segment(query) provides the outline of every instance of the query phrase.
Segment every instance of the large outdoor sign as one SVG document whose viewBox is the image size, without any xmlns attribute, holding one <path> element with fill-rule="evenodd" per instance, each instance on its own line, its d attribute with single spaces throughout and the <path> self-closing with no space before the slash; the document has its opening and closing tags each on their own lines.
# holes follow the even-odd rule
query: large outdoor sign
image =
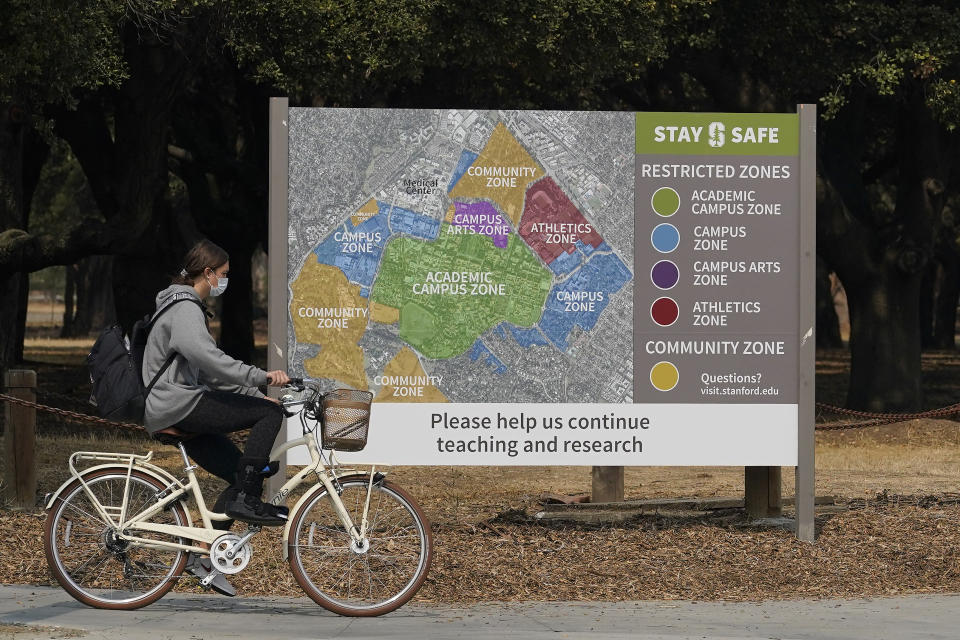
<svg viewBox="0 0 960 640">
<path fill-rule="evenodd" d="M 350 458 L 401 464 L 754 465 L 797 465 L 804 346 L 813 329 L 802 324 L 801 276 L 806 264 L 802 238 L 812 238 L 813 212 L 801 209 L 802 137 L 799 114 L 726 114 L 293 108 L 283 112 L 286 164 L 273 178 L 286 194 L 287 266 L 286 344 L 272 344 L 292 372 L 375 393 L 368 449 Z"/>
</svg>

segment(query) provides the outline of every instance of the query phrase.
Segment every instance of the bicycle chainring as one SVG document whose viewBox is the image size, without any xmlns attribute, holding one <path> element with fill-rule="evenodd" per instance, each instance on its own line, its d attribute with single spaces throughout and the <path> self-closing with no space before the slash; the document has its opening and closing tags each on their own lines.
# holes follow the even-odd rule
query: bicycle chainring
<svg viewBox="0 0 960 640">
<path fill-rule="evenodd" d="M 213 542 L 210 552 L 210 558 L 213 568 L 224 574 L 234 574 L 243 570 L 250 561 L 252 554 L 252 549 L 249 541 L 241 546 L 235 547 L 240 540 L 240 536 L 230 533 L 219 537 Z M 232 558 L 227 555 L 232 550 L 234 554 Z"/>
</svg>

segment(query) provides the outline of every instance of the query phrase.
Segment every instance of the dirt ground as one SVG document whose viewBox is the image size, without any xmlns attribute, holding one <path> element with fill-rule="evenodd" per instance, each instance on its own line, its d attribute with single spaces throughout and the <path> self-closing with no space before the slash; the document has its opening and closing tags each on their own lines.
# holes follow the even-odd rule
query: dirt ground
<svg viewBox="0 0 960 640">
<path fill-rule="evenodd" d="M 835 496 L 842 507 L 818 514 L 816 545 L 802 543 L 782 529 L 752 525 L 736 510 L 691 516 L 645 515 L 615 525 L 547 524 L 532 519 L 543 493 L 575 494 L 590 491 L 590 467 L 396 467 L 389 476 L 420 501 L 435 528 L 435 555 L 430 577 L 417 597 L 421 601 L 464 603 L 489 600 L 766 599 L 960 591 L 960 423 L 947 420 L 915 420 L 903 423 L 843 431 L 818 432 L 816 443 L 817 494 Z M 161 465 L 178 474 L 178 458 L 173 448 L 92 429 L 74 427 L 44 418 L 38 445 L 39 493 L 51 491 L 67 477 L 63 467 L 69 452 L 80 449 L 141 452 L 153 448 Z M 743 496 L 743 469 L 726 467 L 643 467 L 626 469 L 626 498 Z M 0 582 L 49 584 L 40 535 L 43 514 L 0 510 Z M 232 580 L 243 594 L 300 595 L 279 550 L 279 531 L 260 533 L 251 565 Z M 86 392 L 72 351 L 85 353 L 81 346 L 29 343 L 30 367 L 40 370 L 41 394 L 52 391 L 81 399 Z M 928 409 L 952 404 L 960 375 L 960 355 L 950 352 L 923 356 Z M 818 354 L 817 399 L 842 405 L 848 372 L 844 351 Z M 793 472 L 789 467 L 783 473 L 783 496 L 793 494 Z M 219 481 L 206 477 L 209 494 L 216 493 Z M 195 580 L 182 580 L 179 589 L 197 589 Z"/>
</svg>

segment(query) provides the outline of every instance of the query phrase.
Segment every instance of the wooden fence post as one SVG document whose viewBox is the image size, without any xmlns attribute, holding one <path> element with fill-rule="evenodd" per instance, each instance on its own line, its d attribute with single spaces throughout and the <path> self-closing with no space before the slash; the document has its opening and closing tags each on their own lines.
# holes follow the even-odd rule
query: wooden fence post
<svg viewBox="0 0 960 640">
<path fill-rule="evenodd" d="M 779 517 L 782 513 L 781 476 L 781 467 L 749 466 L 745 468 L 745 497 L 744 502 L 747 515 L 753 519 L 772 517 Z"/>
<path fill-rule="evenodd" d="M 592 485 L 591 502 L 596 503 L 622 502 L 624 498 L 624 466 L 592 466 Z"/>
<path fill-rule="evenodd" d="M 10 502 L 15 509 L 33 509 L 36 505 L 36 485 L 35 447 L 36 409 L 27 407 L 5 402 L 4 470 L 4 500 Z M 5 375 L 5 388 L 7 394 L 25 400 L 36 402 L 37 372 L 30 370 L 8 370 Z"/>
</svg>

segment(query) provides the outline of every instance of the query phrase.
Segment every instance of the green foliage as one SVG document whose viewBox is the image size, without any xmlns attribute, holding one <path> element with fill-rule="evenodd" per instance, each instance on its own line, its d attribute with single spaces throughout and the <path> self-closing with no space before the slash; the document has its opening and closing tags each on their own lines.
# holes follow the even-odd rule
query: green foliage
<svg viewBox="0 0 960 640">
<path fill-rule="evenodd" d="M 911 3 L 896 3 L 852 1 L 837 5 L 839 15 L 830 16 L 832 21 L 846 26 L 833 43 L 842 55 L 838 56 L 834 90 L 824 96 L 825 117 L 832 118 L 847 102 L 851 92 L 861 89 L 880 97 L 896 96 L 907 82 L 919 83 L 928 98 L 928 104 L 943 123 L 952 130 L 959 121 L 956 110 L 959 99 L 955 78 L 960 70 L 960 8 L 953 2 Z"/>
<path fill-rule="evenodd" d="M 374 106 L 390 102 L 486 104 L 497 100 L 496 106 L 546 107 L 556 103 L 586 108 L 600 104 L 604 85 L 639 81 L 648 63 L 665 55 L 653 0 L 490 0 L 482 5 L 438 0 L 384 0 L 336 2 L 332 0 L 267 0 L 249 5 L 236 5 L 229 42 L 239 59 L 259 82 L 269 82 L 307 103 Z"/>
<path fill-rule="evenodd" d="M 479 10 L 471 3 L 444 3 L 437 15 L 438 49 L 441 53 L 435 64 L 451 88 L 451 99 L 466 104 L 529 108 L 596 108 L 609 105 L 610 89 L 642 80 L 650 61 L 662 59 L 666 53 L 661 28 L 663 22 L 657 11 L 657 3 L 644 0 L 488 0 Z"/>
<path fill-rule="evenodd" d="M 231 28 L 227 36 L 228 43 L 242 65 L 249 69 L 255 81 L 271 84 L 292 95 L 311 100 L 316 97 L 345 104 L 354 104 L 370 96 L 374 96 L 397 83 L 418 78 L 429 49 L 422 46 L 430 41 L 430 16 L 436 9 L 439 0 L 375 0 L 370 2 L 325 0 L 262 0 L 254 3 L 233 2 Z"/>
<path fill-rule="evenodd" d="M 116 27 L 126 9 L 121 0 L 79 0 L 67 2 L 52 0 L 6 0 L 0 21 L 0 102 L 12 102 L 36 111 L 46 103 L 73 103 L 73 89 L 93 89 L 105 85 L 117 85 L 126 76 Z"/>
<path fill-rule="evenodd" d="M 658 13 L 663 19 L 671 62 L 688 64 L 694 74 L 699 63 L 715 57 L 746 71 L 754 78 L 762 80 L 785 106 L 798 102 L 820 102 L 824 119 L 834 119 L 855 95 L 897 100 L 906 83 L 920 83 L 930 106 L 943 123 L 951 129 L 960 123 L 957 110 L 960 97 L 956 79 L 960 72 L 960 6 L 952 0 L 935 0 L 931 2 L 892 2 L 888 0 L 841 0 L 833 3 L 820 0 L 789 0 L 773 3 L 766 0 L 715 1 L 689 0 L 659 4 Z"/>
</svg>

